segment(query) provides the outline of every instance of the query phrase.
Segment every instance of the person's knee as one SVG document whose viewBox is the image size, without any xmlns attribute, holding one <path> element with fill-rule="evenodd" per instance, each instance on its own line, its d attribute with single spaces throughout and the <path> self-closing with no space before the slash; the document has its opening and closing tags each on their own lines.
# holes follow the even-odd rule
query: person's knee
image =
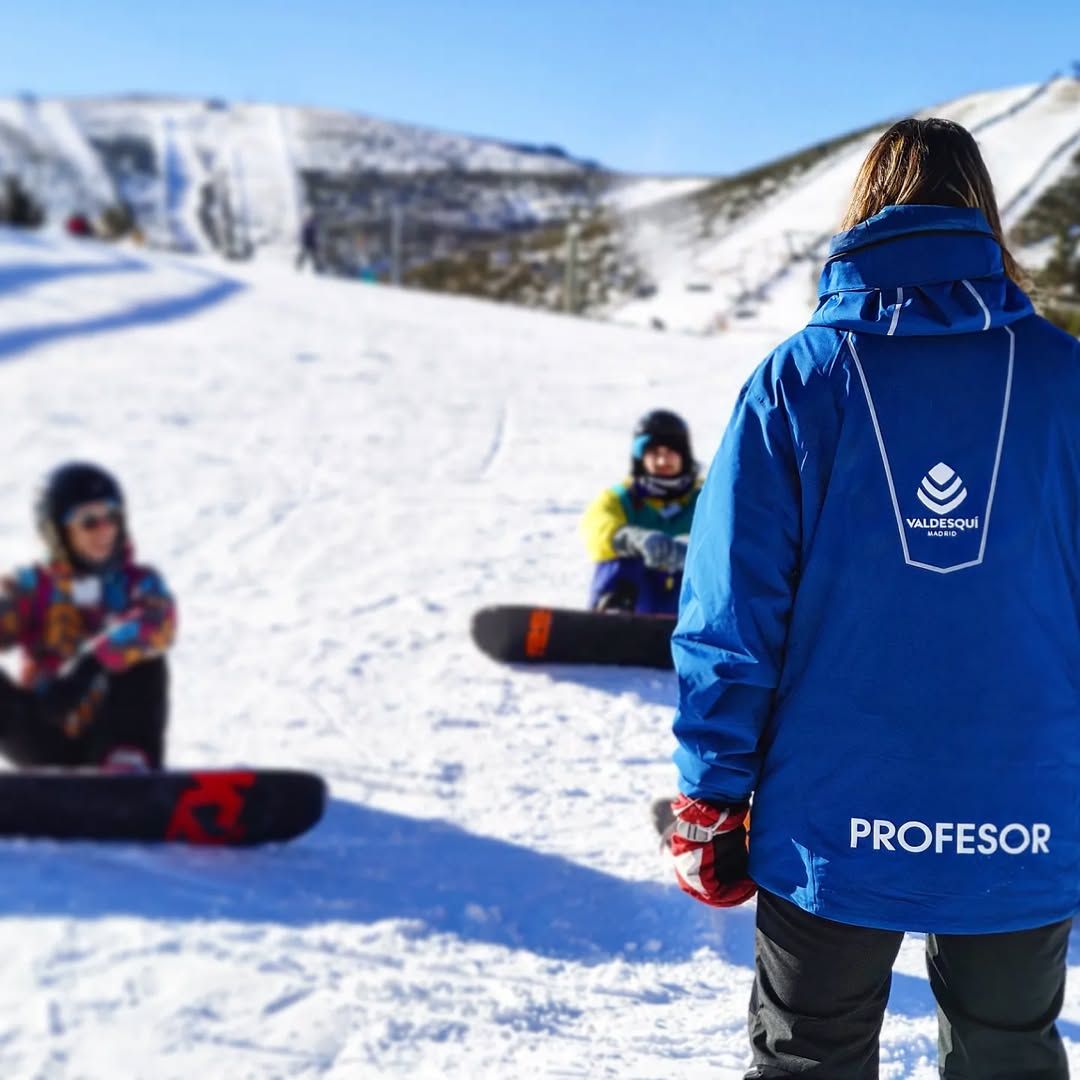
<svg viewBox="0 0 1080 1080">
<path fill-rule="evenodd" d="M 109 679 L 110 692 L 127 689 L 150 692 L 160 688 L 164 690 L 168 683 L 168 667 L 165 657 L 155 657 L 135 664 L 124 671 L 110 674 Z"/>
<path fill-rule="evenodd" d="M 168 667 L 163 656 L 140 662 L 124 671 L 110 675 L 100 716 L 106 720 L 109 727 L 119 724 L 125 728 L 131 717 L 137 717 L 139 724 L 151 727 L 163 727 L 167 721 L 169 690 L 169 678 Z"/>
</svg>

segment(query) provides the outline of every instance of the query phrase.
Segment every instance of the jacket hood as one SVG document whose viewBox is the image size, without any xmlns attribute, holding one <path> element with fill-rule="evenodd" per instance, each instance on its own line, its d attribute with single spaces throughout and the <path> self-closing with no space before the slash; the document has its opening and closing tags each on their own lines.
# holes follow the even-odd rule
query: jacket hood
<svg viewBox="0 0 1080 1080">
<path fill-rule="evenodd" d="M 1005 274 L 1000 246 L 981 210 L 923 205 L 888 206 L 878 214 L 833 238 L 819 284 L 819 302 L 809 324 L 887 336 L 926 336 L 977 332 L 1003 326 L 1034 313 L 1032 303 L 1025 293 Z"/>
</svg>

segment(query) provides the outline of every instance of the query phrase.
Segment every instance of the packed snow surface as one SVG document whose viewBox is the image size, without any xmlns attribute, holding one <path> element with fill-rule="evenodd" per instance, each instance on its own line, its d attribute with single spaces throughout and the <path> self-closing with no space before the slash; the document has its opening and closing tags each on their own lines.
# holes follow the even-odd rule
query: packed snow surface
<svg viewBox="0 0 1080 1080">
<path fill-rule="evenodd" d="M 742 380 L 774 341 L 760 336 L 680 337 L 304 276 L 264 263 L 246 268 L 0 233 L 0 372 L 5 421 L 0 431 L 0 563 L 12 567 L 37 553 L 28 510 L 39 476 L 56 461 L 78 455 L 101 460 L 124 478 L 141 555 L 163 570 L 180 599 L 182 632 L 175 654 L 171 761 L 178 765 L 276 764 L 322 771 L 333 796 L 323 824 L 291 845 L 247 851 L 1 842 L 0 1075 L 12 1079 L 326 1078 L 739 1077 L 746 1058 L 745 1011 L 751 981 L 753 906 L 721 913 L 696 905 L 673 887 L 648 823 L 649 800 L 672 791 L 672 674 L 634 670 L 500 668 L 473 649 L 466 630 L 473 609 L 499 600 L 581 604 L 590 572 L 575 527 L 587 500 L 623 474 L 633 419 L 652 406 L 674 407 L 689 417 L 702 459 L 712 455 Z M 915 937 L 901 953 L 883 1038 L 883 1077 L 934 1078 L 935 1017 Z M 1080 1066 L 1080 981 L 1071 982 L 1061 1023 L 1074 1067 Z M 793 305 L 788 330 L 806 315 Z"/>
</svg>

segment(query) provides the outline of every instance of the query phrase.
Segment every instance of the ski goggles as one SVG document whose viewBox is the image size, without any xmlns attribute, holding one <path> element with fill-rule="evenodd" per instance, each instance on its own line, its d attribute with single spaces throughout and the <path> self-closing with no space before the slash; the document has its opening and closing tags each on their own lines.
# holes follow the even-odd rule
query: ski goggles
<svg viewBox="0 0 1080 1080">
<path fill-rule="evenodd" d="M 77 508 L 67 515 L 64 520 L 64 524 L 81 531 L 93 532 L 108 526 L 119 526 L 123 516 L 120 506 L 112 503 L 103 510 Z"/>
</svg>

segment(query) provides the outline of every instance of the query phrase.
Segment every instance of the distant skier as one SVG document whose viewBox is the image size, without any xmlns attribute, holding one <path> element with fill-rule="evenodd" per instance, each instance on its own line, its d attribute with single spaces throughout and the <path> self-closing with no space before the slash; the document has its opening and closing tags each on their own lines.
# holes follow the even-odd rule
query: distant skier
<svg viewBox="0 0 1080 1080">
<path fill-rule="evenodd" d="M 305 216 L 301 226 L 299 250 L 296 261 L 296 269 L 301 270 L 309 260 L 315 273 L 322 273 L 322 264 L 319 227 L 318 219 L 312 212 Z"/>
<path fill-rule="evenodd" d="M 693 457 L 689 430 L 683 418 L 667 410 L 654 410 L 641 418 L 634 430 L 631 455 L 631 475 L 624 482 L 601 493 L 586 510 L 580 528 L 591 558 L 596 562 L 589 600 L 590 608 L 602 611 L 622 610 L 656 614 L 676 614 L 686 548 L 684 537 L 689 531 L 700 488 L 697 463 Z"/>
<path fill-rule="evenodd" d="M 842 232 L 833 238 L 811 323 L 771 353 L 745 386 L 705 484 L 693 526 L 673 653 L 679 681 L 675 760 L 681 777 L 671 846 L 681 888 L 708 905 L 732 906 L 757 893 L 756 982 L 750 1003 L 751 1079 L 792 1076 L 863 1080 L 878 1076 L 878 1044 L 894 963 L 906 931 L 926 931 L 929 980 L 938 1005 L 941 1076 L 969 1080 L 1064 1080 L 1069 1068 L 1055 1021 L 1062 1006 L 1070 925 L 1080 899 L 1080 344 L 1035 314 L 1005 245 L 990 177 L 972 135 L 949 121 L 908 119 L 893 125 L 870 150 L 858 176 Z M 747 858 L 746 821 L 754 797 Z"/>
<path fill-rule="evenodd" d="M 74 237 L 81 238 L 91 238 L 95 236 L 95 231 L 87 215 L 80 212 L 70 214 L 66 220 L 65 225 L 65 229 L 68 234 Z"/>
<path fill-rule="evenodd" d="M 75 462 L 60 466 L 49 475 L 36 503 L 36 523 L 47 548 L 47 561 L 20 570 L 0 584 L 0 649 L 21 648 L 23 666 L 21 687 L 0 671 L 0 752 L 18 765 L 103 766 L 109 768 L 157 768 L 162 765 L 167 717 L 167 672 L 164 654 L 173 642 L 176 620 L 175 605 L 159 573 L 136 563 L 127 527 L 124 500 L 118 481 L 97 465 Z"/>
</svg>

